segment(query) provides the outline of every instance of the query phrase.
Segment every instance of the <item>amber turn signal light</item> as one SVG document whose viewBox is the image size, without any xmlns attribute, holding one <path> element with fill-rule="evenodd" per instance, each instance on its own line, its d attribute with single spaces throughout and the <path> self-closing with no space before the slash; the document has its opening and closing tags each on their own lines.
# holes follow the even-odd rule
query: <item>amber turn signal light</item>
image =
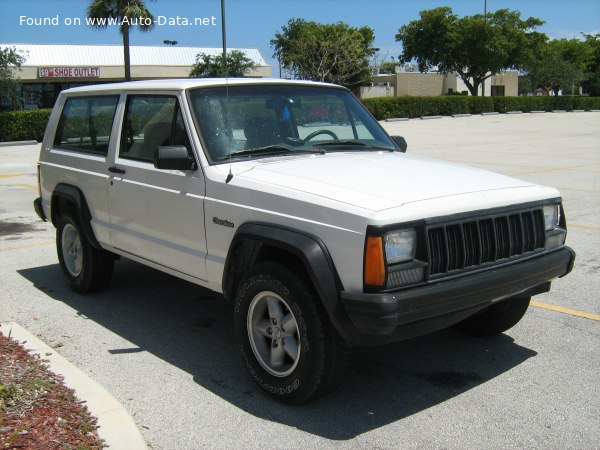
<svg viewBox="0 0 600 450">
<path fill-rule="evenodd" d="M 367 237 L 365 252 L 364 277 L 364 285 L 377 286 L 383 287 L 385 282 L 385 270 L 382 237 Z"/>
</svg>

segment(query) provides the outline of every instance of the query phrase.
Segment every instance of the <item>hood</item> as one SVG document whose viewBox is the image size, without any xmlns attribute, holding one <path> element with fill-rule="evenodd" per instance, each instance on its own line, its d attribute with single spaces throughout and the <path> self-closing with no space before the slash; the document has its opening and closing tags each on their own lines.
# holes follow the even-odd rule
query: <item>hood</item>
<svg viewBox="0 0 600 450">
<path fill-rule="evenodd" d="M 530 183 L 483 170 L 396 152 L 360 152 L 332 153 L 321 155 L 271 158 L 242 163 L 245 167 L 237 167 L 238 176 L 249 180 L 299 191 L 323 197 L 373 211 L 379 211 L 400 206 L 407 203 L 476 192 L 534 186 Z"/>
</svg>

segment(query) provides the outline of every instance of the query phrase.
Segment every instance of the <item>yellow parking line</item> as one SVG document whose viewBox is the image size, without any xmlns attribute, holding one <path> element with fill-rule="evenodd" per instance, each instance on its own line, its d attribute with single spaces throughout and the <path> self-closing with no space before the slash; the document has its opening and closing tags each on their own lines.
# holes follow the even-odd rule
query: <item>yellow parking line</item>
<svg viewBox="0 0 600 450">
<path fill-rule="evenodd" d="M 600 314 L 591 313 L 577 310 L 556 305 L 549 304 L 541 302 L 535 300 L 531 300 L 530 305 L 536 307 L 566 314 L 589 319 L 597 321 L 600 321 Z"/>
<path fill-rule="evenodd" d="M 38 186 L 36 185 L 24 183 L 19 183 L 18 186 L 24 187 L 28 189 L 36 190 L 36 191 L 38 190 Z"/>
<path fill-rule="evenodd" d="M 7 178 L 19 177 L 28 175 L 30 174 L 24 173 L 16 173 L 12 174 L 0 174 L 0 179 Z"/>
<path fill-rule="evenodd" d="M 586 229 L 591 230 L 600 231 L 600 226 L 592 225 L 578 224 L 568 223 L 567 226 L 569 228 L 575 228 Z"/>
<path fill-rule="evenodd" d="M 55 241 L 44 241 L 46 242 L 41 242 L 35 243 L 25 244 L 17 246 L 7 247 L 0 248 L 0 252 L 13 250 L 30 248 L 42 246 L 46 246 L 55 243 Z"/>
</svg>

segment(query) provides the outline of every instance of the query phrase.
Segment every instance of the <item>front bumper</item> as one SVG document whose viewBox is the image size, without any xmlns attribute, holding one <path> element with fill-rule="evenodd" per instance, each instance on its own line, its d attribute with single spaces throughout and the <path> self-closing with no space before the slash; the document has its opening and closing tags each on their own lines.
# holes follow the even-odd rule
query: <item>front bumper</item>
<svg viewBox="0 0 600 450">
<path fill-rule="evenodd" d="M 509 265 L 502 266 L 444 281 L 437 282 L 395 292 L 376 294 L 341 292 L 341 301 L 357 333 L 351 337 L 352 343 L 359 345 L 372 345 L 401 340 L 435 331 L 451 325 L 469 316 L 495 302 L 519 295 L 529 296 L 548 291 L 552 279 L 563 276 L 571 271 L 575 257 L 574 251 L 568 247 L 563 247 L 555 251 Z"/>
</svg>

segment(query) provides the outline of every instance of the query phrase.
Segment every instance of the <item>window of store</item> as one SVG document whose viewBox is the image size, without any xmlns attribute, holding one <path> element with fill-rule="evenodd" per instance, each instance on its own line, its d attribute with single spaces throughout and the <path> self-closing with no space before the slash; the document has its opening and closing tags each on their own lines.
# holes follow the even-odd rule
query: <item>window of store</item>
<svg viewBox="0 0 600 450">
<path fill-rule="evenodd" d="M 505 96 L 505 86 L 503 85 L 495 85 L 491 86 L 491 96 Z"/>
</svg>

